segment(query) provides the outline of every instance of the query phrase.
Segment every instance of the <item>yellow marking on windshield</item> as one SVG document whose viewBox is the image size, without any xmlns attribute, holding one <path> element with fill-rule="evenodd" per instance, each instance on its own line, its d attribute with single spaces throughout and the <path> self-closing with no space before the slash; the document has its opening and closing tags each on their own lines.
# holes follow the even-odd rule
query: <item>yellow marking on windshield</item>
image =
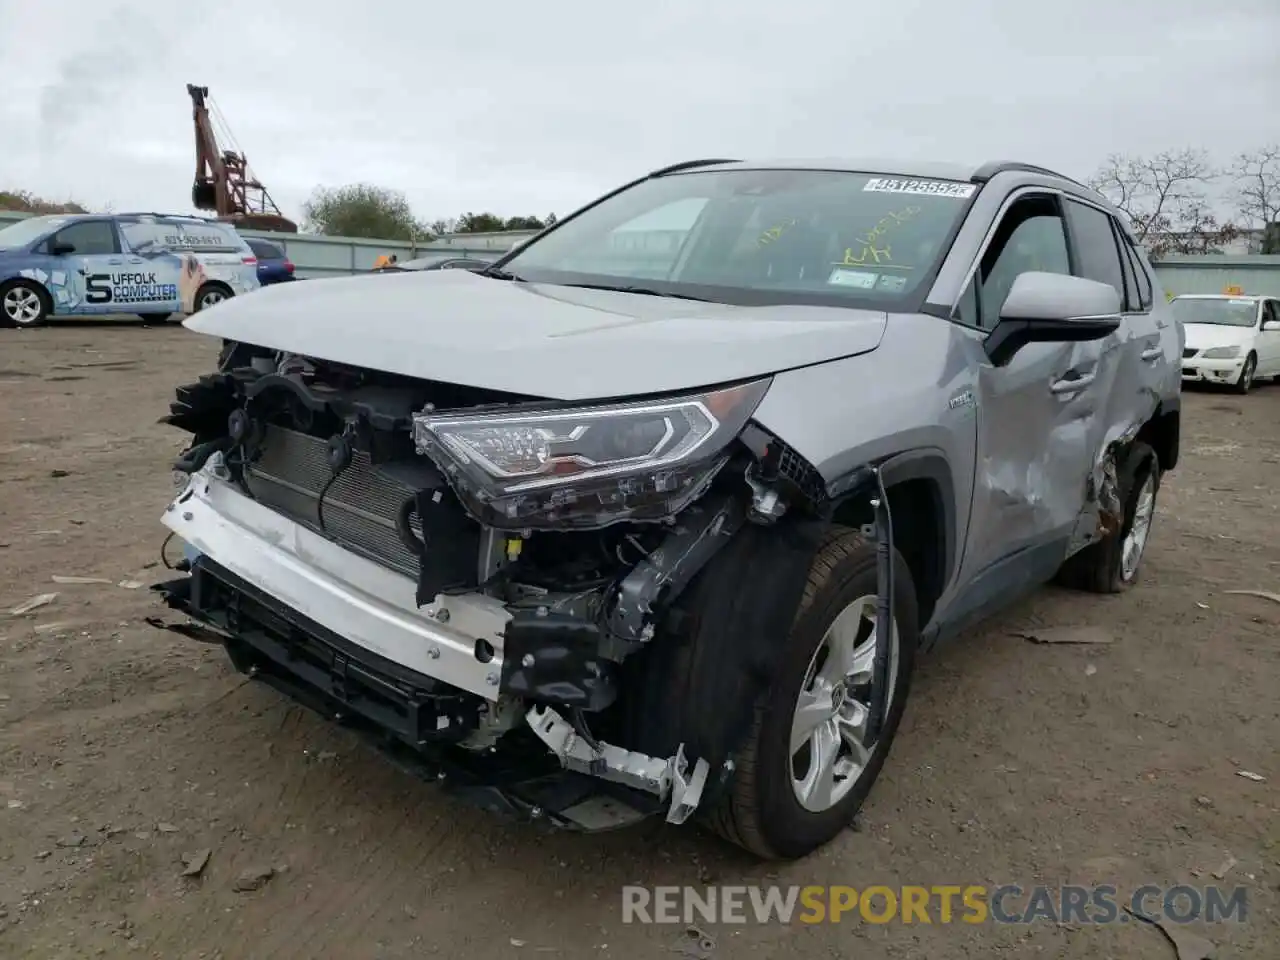
<svg viewBox="0 0 1280 960">
<path fill-rule="evenodd" d="M 773 242 L 781 237 L 785 231 L 796 224 L 797 220 L 793 218 L 784 221 L 764 232 L 757 241 L 758 245 L 763 246 Z"/>
<path fill-rule="evenodd" d="M 890 212 L 873 226 L 867 233 L 858 239 L 861 245 L 859 252 L 855 253 L 856 247 L 845 248 L 843 259 L 834 265 L 839 266 L 864 266 L 870 264 L 886 267 L 892 266 L 892 252 L 890 244 L 885 241 L 892 228 L 909 220 L 922 210 L 917 206 L 910 206 L 898 211 Z M 913 269 L 908 266 L 904 266 L 899 269 Z"/>
</svg>

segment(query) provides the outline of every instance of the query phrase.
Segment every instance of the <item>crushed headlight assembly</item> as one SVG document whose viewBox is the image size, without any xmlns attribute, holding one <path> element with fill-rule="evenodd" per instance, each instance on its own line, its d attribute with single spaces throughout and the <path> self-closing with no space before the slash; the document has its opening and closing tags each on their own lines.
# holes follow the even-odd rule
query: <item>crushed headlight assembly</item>
<svg viewBox="0 0 1280 960">
<path fill-rule="evenodd" d="M 481 523 L 498 528 L 597 528 L 621 521 L 659 520 L 679 512 L 700 495 L 728 459 L 727 448 L 759 405 L 771 381 L 764 379 L 725 388 L 670 398 L 573 408 L 535 408 L 461 415 L 425 411 L 414 416 L 414 439 L 417 452 L 428 455 L 448 477 L 465 506 Z"/>
<path fill-rule="evenodd" d="M 1206 349 L 1200 356 L 1204 359 L 1232 359 L 1240 356 L 1241 348 L 1239 345 L 1233 345 Z"/>
</svg>

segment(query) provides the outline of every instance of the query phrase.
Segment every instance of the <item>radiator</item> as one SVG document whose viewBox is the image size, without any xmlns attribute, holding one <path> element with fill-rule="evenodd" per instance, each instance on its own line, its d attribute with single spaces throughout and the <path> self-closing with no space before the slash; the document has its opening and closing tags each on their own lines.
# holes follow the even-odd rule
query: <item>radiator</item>
<svg viewBox="0 0 1280 960">
<path fill-rule="evenodd" d="M 418 557 L 406 547 L 397 533 L 396 524 L 403 503 L 415 493 L 410 486 L 385 475 L 372 466 L 367 452 L 356 452 L 350 465 L 331 483 L 326 440 L 280 427 L 268 426 L 257 459 L 245 472 L 246 486 L 260 503 L 383 565 L 416 579 L 418 572 Z M 416 536 L 421 537 L 421 526 L 416 516 L 409 522 Z M 327 484 L 323 505 L 323 529 L 320 522 L 320 494 Z"/>
</svg>

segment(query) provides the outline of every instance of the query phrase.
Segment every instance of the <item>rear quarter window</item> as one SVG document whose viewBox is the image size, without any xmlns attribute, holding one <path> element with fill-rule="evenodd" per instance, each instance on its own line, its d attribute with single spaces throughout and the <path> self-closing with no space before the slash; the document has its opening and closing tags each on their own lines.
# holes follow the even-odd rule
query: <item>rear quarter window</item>
<svg viewBox="0 0 1280 960">
<path fill-rule="evenodd" d="M 286 254 L 282 248 L 268 241 L 254 238 L 244 238 L 254 255 L 260 259 L 286 259 Z"/>
<path fill-rule="evenodd" d="M 247 253 L 248 249 L 243 240 L 234 230 L 220 224 L 209 224 L 157 221 L 122 222 L 121 231 L 132 250 L 139 253 L 157 252 L 228 253 Z"/>
</svg>

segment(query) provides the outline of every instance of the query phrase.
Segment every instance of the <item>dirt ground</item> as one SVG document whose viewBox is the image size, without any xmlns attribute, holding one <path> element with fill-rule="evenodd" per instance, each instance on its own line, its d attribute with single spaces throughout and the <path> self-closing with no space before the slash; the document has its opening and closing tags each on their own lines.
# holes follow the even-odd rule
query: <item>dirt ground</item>
<svg viewBox="0 0 1280 960">
<path fill-rule="evenodd" d="M 1248 921 L 1191 927 L 1219 945 L 1218 957 L 1280 957 L 1280 603 L 1225 591 L 1280 588 L 1280 386 L 1264 385 L 1247 398 L 1197 391 L 1185 397 L 1183 462 L 1163 487 L 1142 585 L 1122 596 L 1103 598 L 1048 589 L 922 664 L 900 735 L 857 829 L 802 864 L 762 866 L 694 829 L 649 828 L 597 837 L 547 835 L 499 823 L 396 771 L 348 735 L 233 672 L 220 649 L 148 627 L 143 617 L 167 613 L 144 586 L 161 578 L 159 514 L 174 490 L 169 465 L 184 436 L 160 424 L 174 385 L 212 368 L 215 345 L 183 330 L 98 321 L 0 333 L 0 954 L 6 957 L 311 958 L 663 957 L 680 955 L 681 927 L 622 924 L 622 884 L 921 884 L 1020 883 L 1207 884 L 1227 864 L 1226 882 L 1247 888 Z M 836 925 L 718 925 L 713 956 L 911 958 L 1173 958 L 1173 948 L 1148 924 L 878 925 L 853 920 Z M 1117 641 L 1109 646 L 1039 646 L 1011 634 L 1021 626 L 1103 625 Z M 236 892 L 236 876 L 260 865 L 279 870 L 261 890 Z M 183 878 L 183 855 L 206 849 L 212 854 L 200 878 Z M 9 609 L 44 592 L 57 598 L 24 616 Z M 103 578 L 107 583 L 57 584 L 54 575 Z"/>
</svg>

